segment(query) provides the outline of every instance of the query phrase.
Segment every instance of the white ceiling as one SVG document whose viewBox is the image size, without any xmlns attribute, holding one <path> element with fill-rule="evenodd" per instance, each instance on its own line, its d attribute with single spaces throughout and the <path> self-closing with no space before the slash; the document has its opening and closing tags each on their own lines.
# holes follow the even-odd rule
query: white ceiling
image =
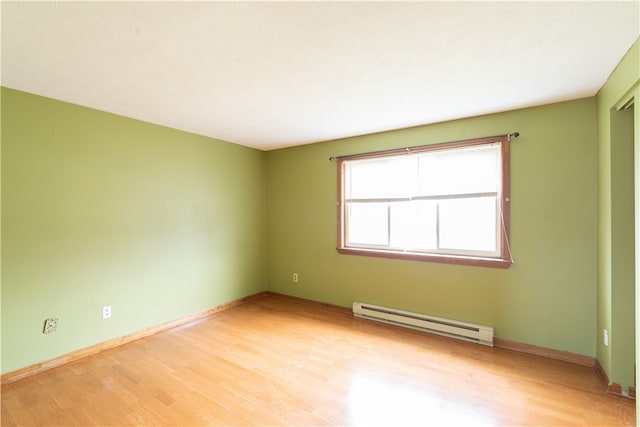
<svg viewBox="0 0 640 427">
<path fill-rule="evenodd" d="M 167 2 L 2 2 L 2 85 L 13 88 L 199 134 L 265 150 L 454 119 L 591 96 L 595 94 L 640 33 L 640 2 L 636 1 L 577 2 Z"/>
</svg>

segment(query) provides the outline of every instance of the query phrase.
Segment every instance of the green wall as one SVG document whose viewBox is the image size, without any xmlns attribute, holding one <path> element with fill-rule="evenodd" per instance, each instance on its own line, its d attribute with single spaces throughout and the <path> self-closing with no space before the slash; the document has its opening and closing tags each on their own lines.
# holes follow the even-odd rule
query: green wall
<svg viewBox="0 0 640 427">
<path fill-rule="evenodd" d="M 2 88 L 2 373 L 8 372 L 113 338 L 265 290 L 266 208 L 265 165 L 264 152 L 4 88 Z M 41 331 L 45 317 L 59 317 L 58 332 L 46 336 Z M 101 306 L 112 305 L 113 317 L 103 321 L 101 317 Z"/>
<path fill-rule="evenodd" d="M 595 357 L 597 175 L 596 106 L 594 97 L 580 100 L 437 124 L 267 152 L 268 199 L 267 218 L 268 288 L 273 291 L 345 306 L 361 301 L 493 326 L 497 337 Z M 327 159 L 331 156 L 508 133 L 517 130 L 522 135 L 513 141 L 511 153 L 512 247 L 515 263 L 509 270 L 341 255 L 336 252 L 336 164 Z M 290 275 L 295 272 L 300 275 L 299 283 L 293 284 Z"/>
<path fill-rule="evenodd" d="M 616 104 L 640 81 L 640 40 L 637 40 L 621 61 L 597 95 L 597 109 L 599 166 L 598 244 L 597 317 L 596 338 L 598 359 L 611 381 L 626 387 L 634 384 L 634 344 L 635 340 L 634 317 L 635 310 L 634 303 L 635 282 L 634 263 L 634 139 L 634 111 L 616 111 Z M 604 346 L 603 329 L 609 330 L 610 346 Z"/>
</svg>

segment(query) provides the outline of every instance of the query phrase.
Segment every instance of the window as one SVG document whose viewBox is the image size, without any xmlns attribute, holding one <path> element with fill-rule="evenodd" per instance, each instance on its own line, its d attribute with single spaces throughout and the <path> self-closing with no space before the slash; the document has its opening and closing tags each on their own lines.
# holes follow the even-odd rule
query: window
<svg viewBox="0 0 640 427">
<path fill-rule="evenodd" d="M 509 135 L 347 156 L 338 158 L 338 252 L 346 254 L 365 255 L 506 268 L 512 264 L 508 240 L 509 224 Z"/>
</svg>

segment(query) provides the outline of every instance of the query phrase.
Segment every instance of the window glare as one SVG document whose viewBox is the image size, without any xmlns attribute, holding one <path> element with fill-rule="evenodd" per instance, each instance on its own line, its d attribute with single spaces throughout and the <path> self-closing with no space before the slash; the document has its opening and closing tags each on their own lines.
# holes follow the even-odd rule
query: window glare
<svg viewBox="0 0 640 427">
<path fill-rule="evenodd" d="M 416 156 L 403 156 L 396 158 L 388 158 L 353 162 L 348 164 L 349 185 L 346 189 L 348 198 L 370 199 L 390 197 L 407 197 L 415 193 L 417 184 L 415 174 L 418 160 Z"/>
<path fill-rule="evenodd" d="M 436 195 L 474 193 L 491 192 L 496 190 L 499 180 L 499 147 L 495 146 L 425 153 L 420 156 L 419 182 L 420 195 Z"/>
<path fill-rule="evenodd" d="M 482 251 L 495 252 L 497 248 L 496 197 L 479 198 L 446 200 L 441 202 L 440 207 L 440 247 L 445 248 L 474 251 Z M 473 215 L 468 214 L 473 211 Z"/>
<path fill-rule="evenodd" d="M 352 244 L 371 245 L 388 245 L 388 224 L 387 217 L 388 212 L 386 203 L 372 203 L 366 204 L 354 203 L 349 205 L 348 242 Z"/>
<path fill-rule="evenodd" d="M 408 250 L 432 250 L 437 249 L 437 207 L 436 203 L 429 201 L 414 201 L 391 204 L 391 246 Z"/>
</svg>

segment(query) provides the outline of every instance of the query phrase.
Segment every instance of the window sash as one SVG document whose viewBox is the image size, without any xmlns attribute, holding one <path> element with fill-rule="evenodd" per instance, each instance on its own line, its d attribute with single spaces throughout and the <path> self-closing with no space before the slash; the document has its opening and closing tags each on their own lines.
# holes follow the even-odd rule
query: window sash
<svg viewBox="0 0 640 427">
<path fill-rule="evenodd" d="M 491 210 L 495 213 L 492 237 L 493 250 L 481 249 L 471 249 L 444 245 L 440 237 L 443 230 L 440 225 L 440 218 L 439 214 L 433 230 L 436 236 L 436 244 L 431 247 L 427 247 L 415 245 L 394 245 L 392 241 L 397 232 L 393 225 L 394 219 L 391 211 L 394 204 L 422 201 L 435 201 L 437 211 L 441 208 L 439 203 L 454 200 L 460 201 L 482 199 L 494 199 L 497 205 L 498 192 L 492 193 L 479 193 L 467 195 L 437 196 L 428 196 L 405 199 L 350 199 L 346 201 L 347 215 L 351 218 L 351 210 L 354 205 L 386 205 L 386 243 L 368 243 L 351 239 L 351 228 L 352 221 L 347 221 L 346 228 L 346 246 L 357 248 L 382 248 L 402 252 L 416 252 L 437 253 L 457 255 L 480 256 L 496 257 L 500 255 L 500 246 L 501 242 L 499 230 L 501 226 L 500 215 L 497 208 Z M 412 232 L 418 233 L 429 231 L 417 226 Z"/>
</svg>

